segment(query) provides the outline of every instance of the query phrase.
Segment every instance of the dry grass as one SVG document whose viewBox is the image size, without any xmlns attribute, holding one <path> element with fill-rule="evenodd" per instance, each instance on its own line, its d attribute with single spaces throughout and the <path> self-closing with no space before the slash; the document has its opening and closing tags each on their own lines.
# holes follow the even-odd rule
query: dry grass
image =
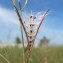
<svg viewBox="0 0 63 63">
<path fill-rule="evenodd" d="M 59 47 L 55 48 L 46 48 L 48 49 L 42 48 L 33 48 L 31 56 L 29 60 L 29 63 L 63 63 L 63 47 Z M 6 58 L 5 60 L 4 57 L 3 59 L 1 55 L 0 56 L 0 63 L 8 63 L 10 62 L 8 62 L 6 60 L 7 58 L 7 60 L 11 62 L 9 63 L 18 63 L 23 63 L 23 59 L 22 56 L 23 56 L 22 52 L 22 48 L 14 47 L 8 47 L 4 48 L 0 48 L 0 54 L 1 54 Z M 6 53 L 5 51 L 6 49 Z"/>
</svg>

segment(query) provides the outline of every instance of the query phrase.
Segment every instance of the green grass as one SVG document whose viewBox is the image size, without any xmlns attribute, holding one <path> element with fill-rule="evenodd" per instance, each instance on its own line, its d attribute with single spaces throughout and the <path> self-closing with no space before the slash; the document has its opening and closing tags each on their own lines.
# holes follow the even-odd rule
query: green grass
<svg viewBox="0 0 63 63">
<path fill-rule="evenodd" d="M 55 48 L 49 47 L 51 48 L 34 48 L 32 51 L 31 56 L 29 60 L 29 63 L 63 63 L 63 47 L 53 47 Z M 22 48 L 14 47 L 7 47 L 5 48 L 0 48 L 0 54 L 1 54 L 11 62 L 9 63 L 23 63 L 22 59 L 23 61 L 22 54 Z M 0 63 L 7 63 L 1 56 L 0 58 Z"/>
</svg>

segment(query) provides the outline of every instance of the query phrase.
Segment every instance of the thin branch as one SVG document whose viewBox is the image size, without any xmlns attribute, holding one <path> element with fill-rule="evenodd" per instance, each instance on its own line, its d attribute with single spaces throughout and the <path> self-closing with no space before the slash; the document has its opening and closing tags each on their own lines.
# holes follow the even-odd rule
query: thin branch
<svg viewBox="0 0 63 63">
<path fill-rule="evenodd" d="M 8 63 L 10 63 L 1 53 L 0 56 Z"/>
<path fill-rule="evenodd" d="M 23 43 L 22 41 L 23 45 L 23 50 L 24 48 L 24 42 L 23 33 L 22 26 L 24 30 L 26 35 L 27 41 L 29 41 L 26 29 L 22 20 L 21 17 L 20 13 L 22 13 L 22 10 L 19 14 L 19 12 L 15 4 L 14 7 L 18 16 L 20 23 L 22 36 L 22 39 Z M 24 50 L 23 51 L 23 63 L 25 63 L 25 61 Z M 19 7 L 21 10 L 21 5 L 19 1 L 18 4 L 19 2 Z"/>
<path fill-rule="evenodd" d="M 22 25 L 26 35 L 27 39 L 27 41 L 29 41 L 27 31 L 26 33 L 26 29 L 22 20 L 20 15 L 16 6 L 14 4 L 14 7 L 18 16 L 19 20 Z"/>
<path fill-rule="evenodd" d="M 25 54 L 24 50 L 25 50 L 24 44 L 24 40 L 23 33 L 22 24 L 20 22 L 21 34 L 22 39 L 23 51 L 23 63 L 25 63 Z M 20 0 L 18 0 L 19 7 L 21 11 L 21 5 Z M 23 13 L 20 11 L 20 15 Z"/>
<path fill-rule="evenodd" d="M 21 13 L 23 11 L 27 4 L 29 0 L 26 0 L 24 5 L 22 9 L 21 8 Z"/>
<path fill-rule="evenodd" d="M 35 40 L 35 39 L 38 33 L 40 27 L 43 21 L 50 9 L 48 9 L 43 15 L 41 20 L 37 28 L 36 35 L 35 33 L 34 42 Z"/>
</svg>

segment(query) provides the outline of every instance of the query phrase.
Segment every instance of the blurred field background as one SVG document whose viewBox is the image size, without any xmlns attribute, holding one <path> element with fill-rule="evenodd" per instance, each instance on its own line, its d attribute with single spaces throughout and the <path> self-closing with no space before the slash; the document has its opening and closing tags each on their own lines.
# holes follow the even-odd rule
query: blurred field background
<svg viewBox="0 0 63 63">
<path fill-rule="evenodd" d="M 31 56 L 29 60 L 29 63 L 63 63 L 63 46 L 59 46 L 61 47 L 46 47 L 48 48 L 41 47 L 33 48 Z M 11 62 L 9 63 L 22 63 L 23 62 L 22 59 L 22 48 L 20 48 L 16 46 L 14 47 L 8 47 L 0 48 L 0 54 L 1 54 Z M 7 63 L 1 56 L 0 58 L 0 63 Z"/>
</svg>

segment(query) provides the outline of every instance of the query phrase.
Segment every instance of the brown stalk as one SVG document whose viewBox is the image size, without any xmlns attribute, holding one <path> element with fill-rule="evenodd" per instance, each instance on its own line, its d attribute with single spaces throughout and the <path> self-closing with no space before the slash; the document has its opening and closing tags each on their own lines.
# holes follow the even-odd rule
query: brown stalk
<svg viewBox="0 0 63 63">
<path fill-rule="evenodd" d="M 37 28 L 36 35 L 35 33 L 34 42 L 35 40 L 37 35 L 40 27 L 43 21 L 50 9 L 48 9 L 43 15 L 41 20 Z"/>
<path fill-rule="evenodd" d="M 24 30 L 26 35 L 27 41 L 29 41 L 27 32 L 23 22 L 20 15 L 18 10 L 16 6 L 14 4 L 15 9 L 19 19 L 20 23 L 20 24 L 23 28 Z M 26 59 L 25 57 L 25 59 L 24 62 Z M 23 45 L 24 47 L 24 44 Z"/>
<path fill-rule="evenodd" d="M 31 53 L 32 47 L 33 49 L 34 42 L 38 33 L 40 27 L 43 21 L 46 16 L 46 15 L 49 11 L 49 8 L 43 15 L 41 20 L 37 28 L 37 30 L 33 40 L 31 44 L 28 40 L 27 51 L 27 58 L 29 58 Z"/>
<path fill-rule="evenodd" d="M 14 5 L 16 12 L 18 16 L 19 20 L 22 25 L 26 35 L 27 39 L 27 41 L 29 41 L 26 29 L 23 22 L 21 17 L 18 11 L 18 10 L 15 5 Z"/>
</svg>

